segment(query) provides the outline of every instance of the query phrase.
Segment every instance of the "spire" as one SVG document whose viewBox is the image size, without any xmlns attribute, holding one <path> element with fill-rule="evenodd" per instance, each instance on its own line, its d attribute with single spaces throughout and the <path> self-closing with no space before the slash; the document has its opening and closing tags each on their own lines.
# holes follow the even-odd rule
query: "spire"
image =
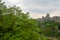
<svg viewBox="0 0 60 40">
<path fill-rule="evenodd" d="M 41 17 L 44 18 L 44 16 Z"/>
<path fill-rule="evenodd" d="M 50 17 L 49 13 L 47 13 L 46 17 Z"/>
</svg>

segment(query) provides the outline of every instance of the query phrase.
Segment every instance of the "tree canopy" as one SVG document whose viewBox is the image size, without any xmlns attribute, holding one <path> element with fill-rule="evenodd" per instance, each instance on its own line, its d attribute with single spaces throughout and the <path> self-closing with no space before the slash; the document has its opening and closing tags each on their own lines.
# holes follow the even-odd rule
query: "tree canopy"
<svg viewBox="0 0 60 40">
<path fill-rule="evenodd" d="M 36 20 L 32 19 L 29 18 L 29 13 L 27 12 L 28 13 L 23 13 L 21 9 L 20 8 L 15 6 L 11 7 L 7 7 L 4 3 L 6 2 L 1 2 L 0 0 L 0 40 L 43 40 L 41 39 L 44 38 L 44 39 L 45 40 L 45 39 L 48 40 L 45 38 L 43 37 L 45 36 L 41 37 L 43 36 L 40 34 L 39 35 L 40 29 Z"/>
</svg>

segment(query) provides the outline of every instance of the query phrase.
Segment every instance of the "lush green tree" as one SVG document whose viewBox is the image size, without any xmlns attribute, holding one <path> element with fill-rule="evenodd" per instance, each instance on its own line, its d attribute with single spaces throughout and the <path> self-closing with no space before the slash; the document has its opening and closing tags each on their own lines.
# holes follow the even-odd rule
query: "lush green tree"
<svg viewBox="0 0 60 40">
<path fill-rule="evenodd" d="M 57 35 L 58 27 L 58 23 L 54 21 L 49 20 L 43 23 L 43 24 L 45 27 L 43 32 L 45 35 L 51 37 L 49 36 L 53 37 Z"/>
<path fill-rule="evenodd" d="M 46 40 L 48 39 L 44 38 L 45 37 L 40 34 L 39 33 L 40 30 L 39 25 L 38 25 L 36 20 L 34 19 L 30 19 L 29 17 L 29 13 L 27 12 L 28 13 L 23 13 L 21 9 L 20 11 L 20 8 L 15 6 L 11 7 L 7 7 L 5 4 L 0 1 L 0 6 L 1 4 L 0 9 L 0 40 Z"/>
</svg>

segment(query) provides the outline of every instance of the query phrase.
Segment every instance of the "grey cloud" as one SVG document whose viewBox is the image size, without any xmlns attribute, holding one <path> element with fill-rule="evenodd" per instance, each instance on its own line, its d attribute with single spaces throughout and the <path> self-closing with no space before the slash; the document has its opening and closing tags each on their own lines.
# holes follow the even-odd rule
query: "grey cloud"
<svg viewBox="0 0 60 40">
<path fill-rule="evenodd" d="M 48 13 L 52 13 L 56 11 L 60 10 L 60 0 L 21 0 L 21 3 L 20 1 L 15 5 L 18 5 L 23 4 L 24 5 L 23 8 L 24 6 L 24 11 L 27 11 L 34 14 L 34 13 L 38 14 L 36 13 L 41 13 L 39 14 L 44 13 L 42 14 Z M 2 0 L 6 2 L 6 4 L 12 6 L 10 5 L 14 5 L 16 4 L 13 4 L 7 1 L 8 0 Z M 19 7 L 20 7 L 20 6 L 19 5 Z"/>
<path fill-rule="evenodd" d="M 26 0 L 25 2 L 26 6 L 28 9 L 28 11 L 32 12 L 36 12 L 37 14 L 37 12 L 41 13 L 45 13 L 50 12 L 48 13 L 58 10 L 60 10 L 60 0 Z M 38 6 L 41 7 L 43 8 L 38 8 Z"/>
</svg>

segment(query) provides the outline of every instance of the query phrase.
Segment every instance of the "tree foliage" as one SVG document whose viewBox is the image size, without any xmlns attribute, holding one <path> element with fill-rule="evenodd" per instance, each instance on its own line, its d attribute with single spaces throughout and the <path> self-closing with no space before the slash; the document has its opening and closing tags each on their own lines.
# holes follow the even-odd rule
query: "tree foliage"
<svg viewBox="0 0 60 40">
<path fill-rule="evenodd" d="M 41 34 L 39 34 L 40 29 L 37 23 L 34 19 L 30 19 L 29 17 L 29 13 L 23 13 L 21 9 L 20 11 L 20 8 L 15 6 L 11 7 L 7 7 L 4 3 L 3 1 L 3 4 L 0 0 L 0 40 L 42 40 L 42 38 Z M 44 38 L 44 36 L 42 37 Z M 46 39 L 44 39 L 44 40 L 45 40 Z"/>
</svg>

